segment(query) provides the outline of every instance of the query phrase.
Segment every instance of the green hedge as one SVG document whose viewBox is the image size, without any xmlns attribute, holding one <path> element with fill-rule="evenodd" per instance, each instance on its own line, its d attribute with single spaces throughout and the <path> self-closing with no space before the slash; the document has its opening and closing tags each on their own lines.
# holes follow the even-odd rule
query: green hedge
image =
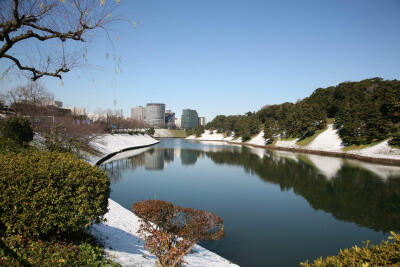
<svg viewBox="0 0 400 267">
<path fill-rule="evenodd" d="M 11 139 L 0 136 L 0 153 L 19 152 L 23 151 L 27 149 L 34 149 L 28 146 L 30 145 L 25 144 L 22 144 Z"/>
<path fill-rule="evenodd" d="M 2 121 L 0 121 L 0 135 L 4 137 L 12 140 L 18 143 L 29 142 L 33 140 L 33 136 L 34 134 L 29 121 L 28 119 L 21 117 L 11 117 L 6 120 Z"/>
<path fill-rule="evenodd" d="M 0 266 L 70 266 L 94 266 L 98 267 L 103 266 L 118 267 L 120 265 L 105 258 L 104 252 L 102 248 L 95 244 L 90 240 L 78 240 L 75 242 L 68 242 L 57 240 L 26 239 L 18 235 L 16 236 L 4 237 L 0 239 Z"/>
<path fill-rule="evenodd" d="M 78 231 L 94 222 L 99 222 L 107 211 L 108 201 L 110 191 L 109 180 L 103 171 L 81 160 L 70 154 L 44 151 L 30 150 L 20 153 L 0 153 L 0 223 L 6 227 L 7 234 L 22 234 L 28 236 L 53 236 L 65 232 Z"/>
<path fill-rule="evenodd" d="M 391 232 L 391 236 L 388 238 L 394 242 L 387 241 L 383 241 L 380 245 L 370 245 L 369 241 L 366 242 L 365 247 L 359 247 L 355 246 L 349 249 L 341 250 L 337 256 L 332 256 L 324 258 L 320 258 L 313 261 L 310 265 L 307 260 L 305 263 L 301 263 L 301 266 L 308 267 L 325 267 L 348 266 L 400 266 L 400 235 L 393 232 Z"/>
</svg>

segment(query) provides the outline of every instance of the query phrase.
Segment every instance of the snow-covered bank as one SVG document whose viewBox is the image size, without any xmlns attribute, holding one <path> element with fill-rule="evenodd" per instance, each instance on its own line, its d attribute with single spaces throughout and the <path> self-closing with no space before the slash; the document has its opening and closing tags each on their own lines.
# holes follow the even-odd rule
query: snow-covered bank
<svg viewBox="0 0 400 267">
<path fill-rule="evenodd" d="M 157 138 L 184 138 L 186 137 L 186 133 L 185 130 L 169 129 L 155 129 L 155 132 L 153 136 Z"/>
<path fill-rule="evenodd" d="M 186 138 L 187 139 L 191 140 L 208 141 L 233 141 L 233 137 L 229 136 L 224 136 L 224 134 L 218 133 L 215 131 L 205 130 L 205 132 L 199 137 L 192 135 Z"/>
<path fill-rule="evenodd" d="M 389 159 L 400 160 L 400 150 L 389 146 L 387 140 L 373 146 L 364 149 L 344 151 L 344 147 L 343 142 L 338 134 L 338 130 L 334 128 L 331 123 L 327 128 L 327 129 L 317 136 L 312 142 L 305 146 L 301 146 L 297 144 L 297 140 L 291 140 L 287 141 L 283 140 L 278 140 L 273 146 L 280 148 L 288 148 L 306 150 L 314 151 L 331 152 L 350 154 L 379 159 Z M 207 140 L 241 143 L 240 139 L 233 140 L 232 137 L 225 137 L 221 134 L 207 130 L 201 137 L 190 136 L 186 139 L 192 140 L 209 141 Z M 263 132 L 261 132 L 255 137 L 254 137 L 245 143 L 246 144 L 261 146 L 265 146 L 265 141 L 263 137 Z"/>
<path fill-rule="evenodd" d="M 139 219 L 135 214 L 124 208 L 114 201 L 110 199 L 109 202 L 109 211 L 105 216 L 107 220 L 105 223 L 94 225 L 91 230 L 92 234 L 102 241 L 105 246 L 105 250 L 110 257 L 115 261 L 119 263 L 123 266 L 155 266 L 156 257 L 150 254 L 148 250 L 144 248 L 144 241 L 137 236 L 137 232 L 140 224 Z M 190 254 L 183 259 L 188 263 L 187 266 L 199 267 L 206 266 L 228 266 L 232 267 L 237 265 L 231 263 L 227 260 L 214 253 L 209 251 L 198 245 L 196 245 Z"/>
<path fill-rule="evenodd" d="M 113 261 L 117 262 L 123 266 L 154 266 L 156 260 L 155 256 L 151 255 L 148 250 L 144 248 L 144 241 L 138 237 L 137 231 L 139 227 L 139 218 L 132 212 L 124 208 L 114 201 L 109 198 L 109 210 L 105 217 L 107 221 L 93 226 L 90 231 L 97 239 L 103 243 L 106 253 Z M 140 135 L 116 134 L 114 135 L 103 135 L 90 144 L 102 154 L 102 156 L 92 156 L 87 159 L 90 163 L 94 164 L 102 157 L 128 148 L 148 146 L 160 142 L 147 135 Z M 231 263 L 227 260 L 212 252 L 207 250 L 200 246 L 196 245 L 192 252 L 183 259 L 189 264 L 187 266 L 199 267 L 204 266 L 227 266 L 232 267 L 237 265 Z M 139 154 L 152 147 L 145 147 L 134 150 L 126 151 L 117 154 L 105 162 L 111 161 Z"/>
<path fill-rule="evenodd" d="M 138 134 L 134 135 L 126 134 L 107 134 L 98 137 L 93 141 L 89 144 L 94 148 L 102 154 L 96 156 L 90 155 L 87 160 L 91 163 L 94 164 L 107 155 L 124 150 L 124 149 L 152 145 L 158 143 L 159 141 L 147 135 Z"/>
</svg>

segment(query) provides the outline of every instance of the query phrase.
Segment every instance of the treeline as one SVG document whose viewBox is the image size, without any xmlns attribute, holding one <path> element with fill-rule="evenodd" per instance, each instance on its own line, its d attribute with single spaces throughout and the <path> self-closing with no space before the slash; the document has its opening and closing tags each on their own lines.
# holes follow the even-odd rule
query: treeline
<svg viewBox="0 0 400 267">
<path fill-rule="evenodd" d="M 399 129 L 400 117 L 400 80 L 384 80 L 380 78 L 373 78 L 355 82 L 346 82 L 326 88 L 318 88 L 308 97 L 293 103 L 286 102 L 282 104 L 267 106 L 255 113 L 249 112 L 243 115 L 229 116 L 219 115 L 206 125 L 207 129 L 216 130 L 220 133 L 233 134 L 237 137 L 242 137 L 244 141 L 264 129 L 266 142 L 271 143 L 277 138 L 298 138 L 302 139 L 314 135 L 316 131 L 326 128 L 328 122 L 332 121 L 339 130 L 339 134 L 346 145 L 356 145 L 365 144 L 390 138 L 390 145 L 400 145 L 400 133 Z"/>
</svg>

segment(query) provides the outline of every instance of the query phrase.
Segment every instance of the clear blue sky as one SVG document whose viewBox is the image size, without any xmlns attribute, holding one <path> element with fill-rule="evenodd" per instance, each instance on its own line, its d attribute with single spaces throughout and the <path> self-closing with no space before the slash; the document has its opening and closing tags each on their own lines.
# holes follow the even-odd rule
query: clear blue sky
<svg viewBox="0 0 400 267">
<path fill-rule="evenodd" d="M 62 88 L 58 79 L 50 78 L 44 79 L 46 86 L 55 93 L 56 98 L 69 105 L 88 107 L 91 112 L 97 107 L 112 108 L 114 96 L 118 107 L 123 109 L 125 115 L 130 115 L 130 107 L 145 104 L 151 101 L 164 103 L 179 115 L 183 108 L 194 108 L 208 120 L 219 114 L 242 114 L 248 111 L 255 111 L 267 104 L 275 104 L 299 99 L 309 95 L 318 87 L 325 87 L 349 80 L 354 81 L 378 76 L 388 79 L 400 79 L 400 0 L 373 1 L 361 0 L 324 1 L 318 0 L 266 1 L 205 0 L 201 1 L 185 0 L 180 1 L 168 0 L 122 0 L 120 8 L 126 18 L 140 23 L 134 31 L 130 23 L 121 25 L 117 32 L 111 32 L 114 39 L 118 34 L 118 40 L 114 41 L 118 54 L 122 56 L 121 73 L 115 74 L 112 60 L 106 60 L 105 54 L 112 51 L 110 43 L 103 39 L 97 39 L 90 47 L 88 57 L 90 63 L 101 68 L 78 69 L 65 75 Z M 7 90 L 11 85 L 3 80 L 0 90 Z M 1 61 L 2 66 L 9 62 Z"/>
</svg>

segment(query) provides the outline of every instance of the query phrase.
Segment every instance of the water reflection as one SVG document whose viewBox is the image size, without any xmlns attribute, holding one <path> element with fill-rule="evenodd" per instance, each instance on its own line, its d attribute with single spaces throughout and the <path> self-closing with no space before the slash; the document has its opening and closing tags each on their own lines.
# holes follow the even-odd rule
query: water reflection
<svg viewBox="0 0 400 267">
<path fill-rule="evenodd" d="M 329 212 L 337 219 L 352 222 L 379 231 L 400 230 L 400 167 L 378 165 L 352 160 L 314 155 L 300 154 L 285 152 L 270 151 L 256 148 L 240 147 L 212 146 L 202 150 L 191 148 L 184 148 L 156 147 L 134 157 L 109 162 L 101 166 L 107 171 L 113 183 L 118 183 L 125 171 L 133 171 L 141 166 L 150 171 L 161 171 L 178 158 L 183 166 L 188 166 L 196 164 L 199 158 L 208 158 L 218 165 L 225 165 L 240 166 L 248 173 L 255 175 L 265 182 L 279 185 L 282 191 L 291 190 L 305 199 L 313 209 Z"/>
</svg>

